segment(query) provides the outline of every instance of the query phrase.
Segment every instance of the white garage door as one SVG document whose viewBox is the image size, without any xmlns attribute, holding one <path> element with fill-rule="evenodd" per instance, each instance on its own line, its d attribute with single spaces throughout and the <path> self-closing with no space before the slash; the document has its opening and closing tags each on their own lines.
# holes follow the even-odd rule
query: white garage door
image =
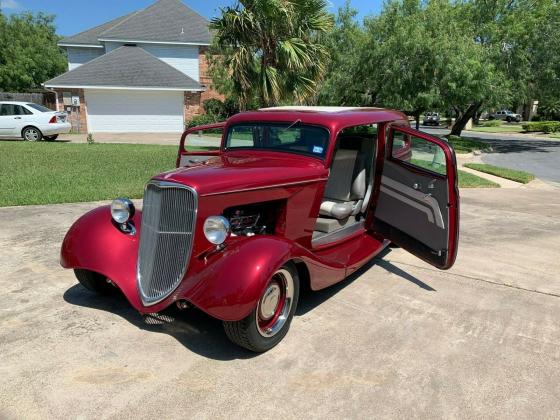
<svg viewBox="0 0 560 420">
<path fill-rule="evenodd" d="M 146 91 L 124 90 L 88 90 L 85 93 L 88 117 L 88 131 L 93 133 L 100 132 L 182 132 L 184 128 L 183 121 L 183 107 L 184 97 L 182 91 Z"/>
</svg>

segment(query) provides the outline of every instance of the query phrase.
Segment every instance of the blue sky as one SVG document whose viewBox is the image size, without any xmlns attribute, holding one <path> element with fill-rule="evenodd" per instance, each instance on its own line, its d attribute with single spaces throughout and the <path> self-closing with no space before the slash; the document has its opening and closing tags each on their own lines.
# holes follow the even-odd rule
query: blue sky
<svg viewBox="0 0 560 420">
<path fill-rule="evenodd" d="M 156 1 L 152 0 L 78 0 L 71 1 L 56 0 L 0 0 L 0 4 L 4 13 L 18 13 L 24 11 L 43 12 L 56 15 L 57 32 L 61 35 L 72 35 L 133 11 L 143 8 Z M 218 14 L 219 7 L 234 3 L 234 0 L 182 0 L 189 6 L 199 13 L 208 18 Z M 382 0 L 351 0 L 352 6 L 359 11 L 361 17 L 380 12 Z M 330 0 L 332 6 L 330 10 L 334 13 L 346 0 Z"/>
</svg>

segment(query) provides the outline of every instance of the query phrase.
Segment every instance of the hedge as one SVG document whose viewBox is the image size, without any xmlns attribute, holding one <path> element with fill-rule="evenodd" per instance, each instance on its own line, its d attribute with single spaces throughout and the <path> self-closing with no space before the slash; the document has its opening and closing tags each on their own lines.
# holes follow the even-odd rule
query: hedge
<svg viewBox="0 0 560 420">
<path fill-rule="evenodd" d="M 535 121 L 522 124 L 523 129 L 528 132 L 538 132 L 551 133 L 560 131 L 560 122 L 554 121 L 538 121 L 536 122 Z"/>
</svg>

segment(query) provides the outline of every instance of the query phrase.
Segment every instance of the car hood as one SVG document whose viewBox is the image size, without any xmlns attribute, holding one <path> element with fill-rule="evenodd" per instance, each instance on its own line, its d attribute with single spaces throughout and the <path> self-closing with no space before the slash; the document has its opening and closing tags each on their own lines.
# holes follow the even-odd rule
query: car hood
<svg viewBox="0 0 560 420">
<path fill-rule="evenodd" d="M 284 153 L 266 153 L 262 152 L 250 153 L 233 152 L 235 153 L 227 153 L 191 167 L 183 167 L 157 175 L 154 179 L 183 184 L 193 187 L 200 196 L 227 193 L 243 190 L 265 188 L 289 184 L 309 182 L 328 179 L 328 172 L 322 161 L 306 156 Z"/>
</svg>

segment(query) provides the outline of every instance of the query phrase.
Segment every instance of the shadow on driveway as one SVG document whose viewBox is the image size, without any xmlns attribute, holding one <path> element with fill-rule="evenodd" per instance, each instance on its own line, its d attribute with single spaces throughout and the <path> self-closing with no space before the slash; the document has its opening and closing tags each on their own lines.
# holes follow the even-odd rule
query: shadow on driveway
<svg viewBox="0 0 560 420">
<path fill-rule="evenodd" d="M 198 354 L 211 359 L 224 361 L 238 359 L 248 359 L 259 355 L 239 347 L 230 342 L 222 328 L 222 322 L 209 316 L 195 308 L 180 310 L 173 305 L 158 314 L 143 316 L 130 305 L 122 293 L 117 293 L 111 296 L 102 296 L 89 291 L 77 284 L 67 289 L 63 296 L 64 300 L 70 304 L 110 312 L 123 318 L 139 329 L 151 332 L 168 334 L 188 349 Z M 436 291 L 432 287 L 415 277 L 382 259 L 391 251 L 387 249 L 350 276 L 335 285 L 317 292 L 302 291 L 295 316 L 302 316 L 322 304 L 359 278 L 375 264 L 427 291 Z"/>
</svg>

